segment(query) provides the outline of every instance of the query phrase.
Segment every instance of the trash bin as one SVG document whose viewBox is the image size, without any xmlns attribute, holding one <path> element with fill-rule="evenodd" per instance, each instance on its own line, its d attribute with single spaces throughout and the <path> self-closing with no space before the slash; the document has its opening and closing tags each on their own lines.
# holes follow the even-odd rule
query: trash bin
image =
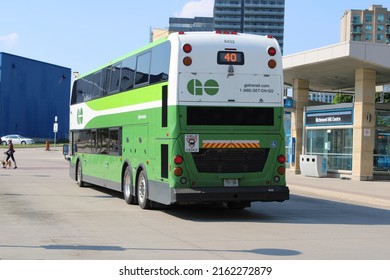
<svg viewBox="0 0 390 280">
<path fill-rule="evenodd" d="M 319 155 L 300 155 L 300 165 L 301 173 L 306 176 L 317 177 L 326 177 L 327 175 L 327 164 L 326 159 Z"/>
</svg>

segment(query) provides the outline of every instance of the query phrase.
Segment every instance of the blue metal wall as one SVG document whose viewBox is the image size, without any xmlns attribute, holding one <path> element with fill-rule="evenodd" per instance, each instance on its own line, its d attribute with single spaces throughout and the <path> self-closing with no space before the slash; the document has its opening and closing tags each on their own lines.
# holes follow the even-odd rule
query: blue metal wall
<svg viewBox="0 0 390 280">
<path fill-rule="evenodd" d="M 56 136 L 58 140 L 67 140 L 69 128 L 69 101 L 71 78 L 71 69 L 59 66 L 4 53 L 0 53 L 0 136 L 11 134 L 18 134 L 41 141 L 52 140 L 54 137 L 53 127 L 55 116 L 58 116 L 58 132 Z"/>
</svg>

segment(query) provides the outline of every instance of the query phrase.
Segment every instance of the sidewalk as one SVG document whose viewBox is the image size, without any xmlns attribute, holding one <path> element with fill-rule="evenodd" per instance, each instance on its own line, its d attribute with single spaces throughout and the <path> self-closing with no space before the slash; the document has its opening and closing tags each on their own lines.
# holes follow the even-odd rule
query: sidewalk
<svg viewBox="0 0 390 280">
<path fill-rule="evenodd" d="M 314 196 L 313 197 L 326 199 L 367 206 L 386 209 L 390 209 L 390 181 L 356 181 L 348 179 L 332 178 L 322 178 L 310 177 L 300 174 L 295 174 L 293 171 L 287 170 L 286 175 L 287 185 L 290 189 L 290 195 Z"/>
</svg>

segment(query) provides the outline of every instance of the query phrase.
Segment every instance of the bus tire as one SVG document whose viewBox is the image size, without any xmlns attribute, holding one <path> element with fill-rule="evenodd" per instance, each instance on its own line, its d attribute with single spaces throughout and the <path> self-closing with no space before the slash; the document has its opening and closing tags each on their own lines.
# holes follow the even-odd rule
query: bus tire
<svg viewBox="0 0 390 280">
<path fill-rule="evenodd" d="M 126 166 L 125 170 L 123 174 L 122 185 L 122 189 L 124 197 L 124 201 L 125 200 L 127 204 L 136 204 L 136 200 L 134 195 L 132 185 L 131 170 L 129 166 Z"/>
<path fill-rule="evenodd" d="M 85 187 L 85 184 L 83 180 L 82 179 L 82 166 L 81 161 L 79 161 L 77 162 L 76 171 L 76 179 L 77 183 L 79 186 L 80 187 Z"/>
<path fill-rule="evenodd" d="M 151 202 L 148 198 L 149 187 L 148 186 L 148 180 L 144 170 L 140 170 L 142 171 L 138 174 L 137 185 L 137 197 L 139 206 L 143 209 L 151 209 Z"/>
</svg>

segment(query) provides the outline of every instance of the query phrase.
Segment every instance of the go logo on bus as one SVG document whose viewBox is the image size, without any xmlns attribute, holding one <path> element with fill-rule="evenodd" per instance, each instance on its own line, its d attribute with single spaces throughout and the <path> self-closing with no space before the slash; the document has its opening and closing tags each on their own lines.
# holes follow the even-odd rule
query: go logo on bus
<svg viewBox="0 0 390 280">
<path fill-rule="evenodd" d="M 83 120 L 83 110 L 84 109 L 81 108 L 77 109 L 77 124 L 80 125 L 82 124 Z"/>
<path fill-rule="evenodd" d="M 211 96 L 215 95 L 218 93 L 219 89 L 219 85 L 217 81 L 211 79 L 206 81 L 203 86 L 201 81 L 197 79 L 193 79 L 188 82 L 187 86 L 188 92 L 192 95 L 203 95 L 203 93 L 205 93 Z"/>
</svg>

